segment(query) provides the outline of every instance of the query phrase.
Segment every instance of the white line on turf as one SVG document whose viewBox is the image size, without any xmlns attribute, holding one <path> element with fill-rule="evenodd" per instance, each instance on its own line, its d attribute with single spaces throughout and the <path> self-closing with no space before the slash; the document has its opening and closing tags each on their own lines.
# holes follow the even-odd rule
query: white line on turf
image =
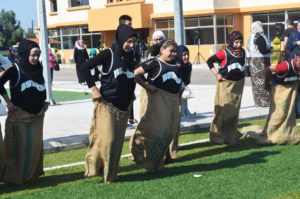
<svg viewBox="0 0 300 199">
<path fill-rule="evenodd" d="M 55 170 L 59 169 L 64 168 L 72 167 L 80 165 L 84 165 L 85 162 L 83 160 L 82 162 L 78 162 L 74 163 L 61 165 L 49 167 L 44 168 L 44 171 L 48 171 Z M 203 139 L 199 140 L 186 143 L 180 144 L 179 147 L 182 147 L 195 144 L 205 143 L 209 142 L 209 139 Z M 126 158 L 131 157 L 131 154 L 125 154 L 120 157 L 122 158 Z"/>
</svg>

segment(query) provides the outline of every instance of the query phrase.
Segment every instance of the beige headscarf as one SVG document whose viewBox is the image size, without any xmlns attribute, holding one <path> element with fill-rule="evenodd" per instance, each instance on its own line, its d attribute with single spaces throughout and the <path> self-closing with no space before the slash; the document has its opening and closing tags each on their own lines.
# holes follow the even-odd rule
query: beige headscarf
<svg viewBox="0 0 300 199">
<path fill-rule="evenodd" d="M 263 23 L 260 21 L 256 21 L 252 23 L 251 26 L 251 33 L 255 34 L 257 33 L 262 34 L 264 32 L 263 27 Z"/>
</svg>

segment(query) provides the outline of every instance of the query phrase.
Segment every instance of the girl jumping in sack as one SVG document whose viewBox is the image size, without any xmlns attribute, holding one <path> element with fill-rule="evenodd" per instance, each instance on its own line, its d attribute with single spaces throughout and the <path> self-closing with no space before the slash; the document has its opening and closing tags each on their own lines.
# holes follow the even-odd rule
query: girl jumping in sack
<svg viewBox="0 0 300 199">
<path fill-rule="evenodd" d="M 232 31 L 228 36 L 227 43 L 228 45 L 226 49 L 218 52 L 207 60 L 207 63 L 211 71 L 217 80 L 216 89 L 214 113 L 214 117 L 210 129 L 210 142 L 216 144 L 234 144 L 240 139 L 241 135 L 237 129 L 239 113 L 244 85 L 244 78 L 245 52 L 242 47 L 243 39 L 241 32 L 237 31 Z M 214 67 L 214 63 L 219 63 L 217 68 Z"/>
</svg>

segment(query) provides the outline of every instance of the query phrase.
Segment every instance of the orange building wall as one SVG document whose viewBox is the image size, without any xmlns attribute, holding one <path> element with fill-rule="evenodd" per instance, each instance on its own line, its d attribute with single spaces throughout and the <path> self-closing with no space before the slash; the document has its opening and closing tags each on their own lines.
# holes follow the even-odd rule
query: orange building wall
<svg viewBox="0 0 300 199">
<path fill-rule="evenodd" d="M 119 16 L 126 14 L 131 16 L 132 17 L 133 27 L 138 28 L 149 28 L 151 27 L 150 20 L 150 14 L 153 13 L 153 5 L 151 4 L 135 3 L 136 4 L 131 4 L 124 6 L 118 6 L 108 7 L 100 9 L 94 9 L 89 11 L 89 23 L 88 23 L 90 32 L 91 31 L 108 31 L 115 30 L 118 25 L 118 20 Z"/>
</svg>

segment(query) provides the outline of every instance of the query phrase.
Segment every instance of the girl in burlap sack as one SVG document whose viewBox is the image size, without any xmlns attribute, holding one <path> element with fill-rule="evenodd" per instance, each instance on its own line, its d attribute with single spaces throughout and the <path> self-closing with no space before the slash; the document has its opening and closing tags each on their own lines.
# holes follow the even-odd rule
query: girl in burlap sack
<svg viewBox="0 0 300 199">
<path fill-rule="evenodd" d="M 186 86 L 190 84 L 191 75 L 192 69 L 192 65 L 189 60 L 189 51 L 187 47 L 183 45 L 179 45 L 178 48 L 177 57 L 177 61 L 178 73 L 180 77 L 182 80 L 182 88 L 179 96 L 180 98 L 180 105 L 181 113 L 179 118 L 178 129 L 175 137 L 170 144 L 168 153 L 166 155 L 166 162 L 171 162 L 175 160 L 175 161 L 179 159 L 179 156 L 177 152 L 178 150 L 178 142 L 179 136 L 181 129 L 180 130 L 181 121 L 181 117 L 183 117 L 187 116 L 186 114 L 182 113 L 182 107 L 184 107 L 185 106 L 187 110 L 184 111 L 189 112 L 187 105 L 187 99 L 182 99 L 182 94 Z"/>
<path fill-rule="evenodd" d="M 130 148 L 135 162 L 149 171 L 157 171 L 164 168 L 164 158 L 168 150 L 169 145 L 176 135 L 178 128 L 180 108 L 180 103 L 179 94 L 182 82 L 182 81 L 178 74 L 178 68 L 175 63 L 177 50 L 177 44 L 172 40 L 166 40 L 158 45 L 160 52 L 158 58 L 153 58 L 144 62 L 135 70 L 136 80 L 142 87 L 146 89 L 146 102 L 141 109 L 143 110 L 141 119 L 133 136 L 131 137 Z M 146 73 L 149 75 L 146 83 L 139 77 Z"/>
<path fill-rule="evenodd" d="M 129 115 L 129 111 L 134 97 L 135 82 L 134 75 L 134 55 L 133 48 L 138 36 L 134 29 L 127 25 L 123 24 L 118 26 L 116 33 L 116 39 L 111 47 L 104 50 L 81 66 L 81 72 L 88 86 L 92 91 L 92 96 L 95 103 L 94 112 L 89 138 L 90 142 L 85 160 L 85 176 L 90 177 L 102 174 L 104 183 L 109 183 L 115 181 L 117 177 L 119 162 Z M 101 73 L 100 83 L 101 81 L 101 86 L 99 90 L 96 86 L 93 77 L 89 71 L 98 66 Z"/>
<path fill-rule="evenodd" d="M 273 82 L 271 89 L 271 101 L 269 113 L 264 129 L 259 132 L 259 128 L 256 126 L 252 126 L 246 127 L 242 130 L 245 131 L 245 137 L 255 138 L 259 144 L 299 144 L 300 140 L 299 135 L 297 131 L 296 116 L 296 110 L 295 106 L 296 102 L 296 97 L 299 85 L 300 63 L 300 57 L 297 57 L 291 60 L 282 62 L 277 65 L 270 66 L 266 70 L 267 73 L 273 72 L 272 78 Z"/>
<path fill-rule="evenodd" d="M 239 113 L 244 85 L 244 78 L 245 52 L 242 47 L 243 39 L 242 34 L 238 31 L 232 31 L 228 36 L 227 42 L 228 44 L 227 48 L 218 52 L 207 60 L 207 63 L 211 71 L 215 77 L 217 81 L 216 89 L 214 113 L 214 117 L 210 129 L 210 142 L 216 144 L 234 144 L 240 139 L 241 135 L 237 129 Z M 214 63 L 219 63 L 219 66 L 216 68 L 214 67 Z"/>
<path fill-rule="evenodd" d="M 43 76 L 43 67 L 39 61 L 40 51 L 38 44 L 29 40 L 22 40 L 19 45 L 18 49 L 18 53 L 20 57 L 19 63 L 14 64 L 8 67 L 0 76 L 0 93 L 7 103 L 8 113 L 5 126 L 5 167 L 2 180 L 8 183 L 21 184 L 35 180 L 44 173 L 43 170 L 43 126 L 44 114 L 47 109 L 48 105 L 45 101 L 46 99 L 46 93 L 45 82 Z M 10 87 L 11 99 L 8 98 L 4 85 L 8 81 L 10 81 Z"/>
</svg>

